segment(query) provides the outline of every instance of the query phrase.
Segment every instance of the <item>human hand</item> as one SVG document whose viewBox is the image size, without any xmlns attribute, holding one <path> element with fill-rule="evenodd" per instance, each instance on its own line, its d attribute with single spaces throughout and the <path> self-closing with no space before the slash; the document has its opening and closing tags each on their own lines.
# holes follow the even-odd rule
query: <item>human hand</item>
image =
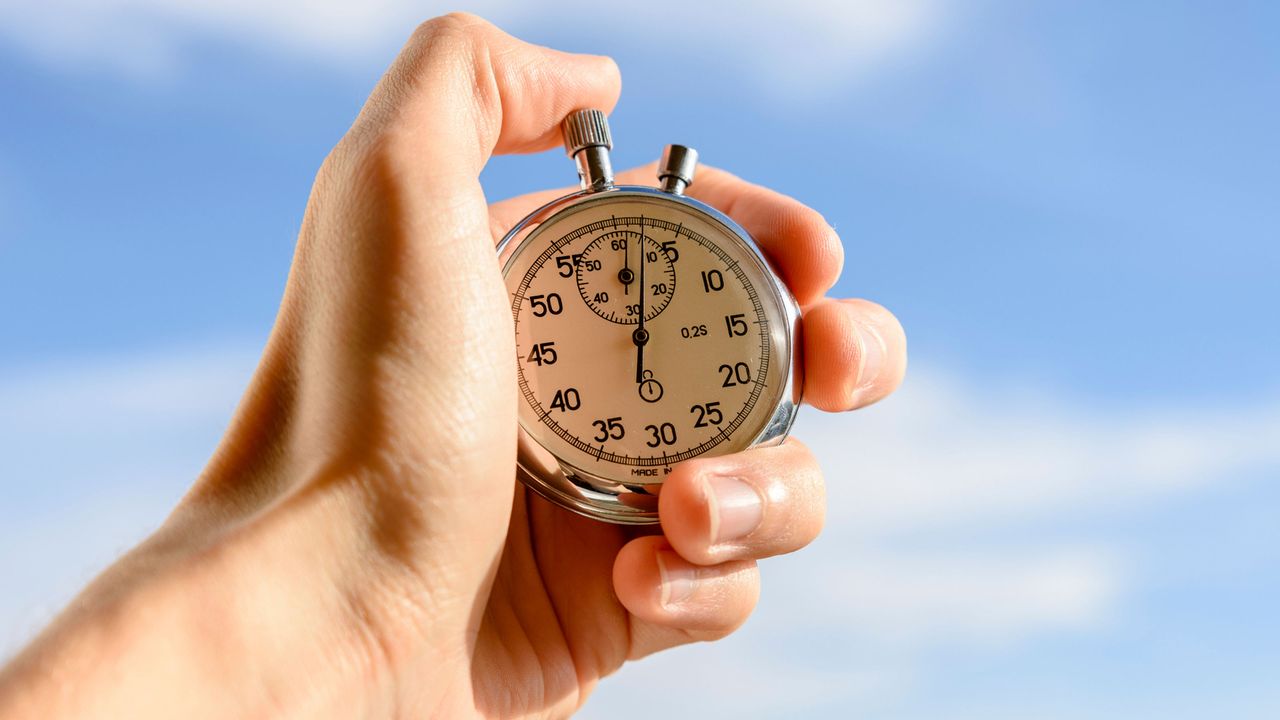
<svg viewBox="0 0 1280 720">
<path fill-rule="evenodd" d="M 487 206 L 477 175 L 492 153 L 543 151 L 558 144 L 560 119 L 576 108 L 612 108 L 619 92 L 618 70 L 609 59 L 561 53 L 520 43 L 477 18 L 450 15 L 419 27 L 317 176 L 277 324 L 249 389 L 209 467 L 160 531 L 98 579 L 53 627 L 0 676 L 0 704 L 36 715 L 225 716 L 296 714 L 350 716 L 564 716 L 580 705 L 597 682 L 627 661 L 674 645 L 722 637 L 744 622 L 758 595 L 757 559 L 796 550 L 815 538 L 823 519 L 822 473 L 800 442 L 682 463 L 668 477 L 659 500 L 663 535 L 595 522 L 550 505 L 514 482 L 517 395 L 513 328 L 493 243 L 523 215 L 565 190 L 537 193 Z M 798 202 L 705 167 L 689 193 L 727 213 L 754 235 L 804 308 L 805 394 L 810 405 L 835 412 L 873 403 L 895 389 L 905 369 L 905 340 L 896 319 L 871 302 L 823 299 L 840 272 L 843 249 L 822 217 Z M 654 176 L 651 166 L 620 174 L 619 182 L 641 184 Z"/>
</svg>

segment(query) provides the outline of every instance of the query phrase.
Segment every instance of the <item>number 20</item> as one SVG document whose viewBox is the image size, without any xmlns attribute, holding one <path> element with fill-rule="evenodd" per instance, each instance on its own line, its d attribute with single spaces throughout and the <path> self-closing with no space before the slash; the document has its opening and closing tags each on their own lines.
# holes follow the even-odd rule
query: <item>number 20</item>
<svg viewBox="0 0 1280 720">
<path fill-rule="evenodd" d="M 738 385 L 745 385 L 751 382 L 751 372 L 749 366 L 745 363 L 739 362 L 731 366 L 727 364 L 721 364 L 718 369 L 724 375 L 722 387 L 734 387 Z"/>
</svg>

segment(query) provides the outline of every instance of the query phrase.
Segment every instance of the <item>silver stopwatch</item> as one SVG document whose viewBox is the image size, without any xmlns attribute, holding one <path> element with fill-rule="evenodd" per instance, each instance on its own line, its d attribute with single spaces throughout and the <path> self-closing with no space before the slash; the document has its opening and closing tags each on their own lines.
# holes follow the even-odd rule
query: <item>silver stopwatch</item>
<svg viewBox="0 0 1280 720">
<path fill-rule="evenodd" d="M 665 149 L 657 172 L 661 188 L 615 185 L 609 157 L 612 146 L 605 113 L 590 109 L 573 112 L 562 124 L 566 150 L 576 163 L 582 190 L 546 204 L 516 225 L 497 246 L 515 325 L 520 394 L 518 463 L 522 482 L 553 502 L 589 517 L 624 524 L 656 524 L 658 492 L 673 466 L 681 461 L 780 443 L 788 433 L 800 402 L 799 309 L 793 297 L 745 229 L 719 211 L 683 194 L 693 181 L 697 155 L 691 148 L 671 144 Z"/>
</svg>

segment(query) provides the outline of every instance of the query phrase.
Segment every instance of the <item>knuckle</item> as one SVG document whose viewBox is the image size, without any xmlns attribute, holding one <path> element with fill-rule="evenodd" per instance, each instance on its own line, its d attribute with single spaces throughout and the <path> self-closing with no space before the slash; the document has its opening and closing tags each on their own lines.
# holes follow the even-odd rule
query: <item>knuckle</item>
<svg viewBox="0 0 1280 720">
<path fill-rule="evenodd" d="M 722 639 L 739 629 L 749 618 L 758 604 L 760 593 L 759 571 L 753 560 L 730 561 L 732 569 L 724 568 L 722 576 L 710 581 L 702 588 L 696 608 L 680 616 L 672 625 L 687 633 L 690 640 L 701 641 L 712 641 Z"/>
<path fill-rule="evenodd" d="M 878 392 L 881 396 L 891 393 L 900 386 L 905 375 L 907 360 L 907 339 L 905 330 L 900 321 L 893 313 L 880 304 L 867 300 L 859 301 L 865 322 L 874 328 L 877 335 L 883 342 L 886 367 L 877 375 L 875 384 Z"/>
<path fill-rule="evenodd" d="M 820 261 L 824 266 L 832 268 L 832 286 L 842 273 L 845 259 L 845 253 L 843 244 L 836 230 L 826 221 L 824 217 L 815 211 L 822 233 L 819 248 Z"/>
<path fill-rule="evenodd" d="M 462 12 L 452 12 L 423 21 L 416 27 L 412 36 L 413 41 L 420 44 L 435 44 L 443 40 L 468 41 L 479 38 L 490 24 L 477 16 Z"/>
<path fill-rule="evenodd" d="M 466 90 L 469 81 L 478 90 L 486 89 L 483 72 L 488 66 L 489 47 L 496 29 L 481 18 L 463 13 L 451 13 L 424 21 L 414 29 L 395 60 L 375 89 L 348 134 L 357 138 L 420 129 L 423 118 L 434 110 L 442 99 Z"/>
<path fill-rule="evenodd" d="M 810 255 L 809 259 L 814 267 L 822 270 L 826 287 L 830 287 L 838 277 L 843 268 L 844 258 L 844 248 L 838 234 L 822 214 L 816 210 L 792 199 L 795 204 L 786 224 L 786 235 L 805 242 L 808 246 Z"/>
<path fill-rule="evenodd" d="M 742 626 L 748 618 L 746 615 L 742 617 L 735 618 L 722 624 L 707 628 L 698 633 L 694 639 L 701 641 L 715 642 L 726 638 Z"/>
<path fill-rule="evenodd" d="M 874 320 L 877 325 L 883 324 L 887 321 L 891 321 L 896 323 L 896 319 L 889 310 L 879 303 L 865 298 L 856 298 L 845 301 L 859 309 L 859 311 L 870 319 Z"/>
<path fill-rule="evenodd" d="M 402 65 L 405 74 L 411 78 L 445 76 L 466 77 L 469 68 L 486 65 L 482 60 L 487 58 L 492 26 L 478 17 L 462 13 L 451 13 L 422 22 L 414 31 L 402 56 L 405 61 Z"/>
<path fill-rule="evenodd" d="M 881 332 L 886 341 L 897 343 L 905 342 L 905 332 L 898 318 L 892 312 L 882 305 L 874 301 L 866 299 L 855 299 L 847 301 L 856 307 L 866 322 L 872 325 Z"/>
<path fill-rule="evenodd" d="M 471 96 L 473 121 L 484 127 L 485 135 L 496 134 L 497 127 L 492 127 L 495 117 L 500 117 L 502 76 L 507 70 L 504 50 L 512 40 L 495 26 L 480 17 L 462 12 L 454 12 L 424 21 L 415 30 L 408 43 L 399 75 L 407 85 L 416 86 L 422 78 L 435 78 L 460 93 Z M 405 122 L 408 118 L 396 116 L 394 121 Z"/>
<path fill-rule="evenodd" d="M 489 219 L 489 231 L 494 241 L 495 245 L 501 242 L 511 228 L 509 223 L 502 217 L 491 213 Z"/>
<path fill-rule="evenodd" d="M 814 541 L 821 532 L 825 524 L 826 508 L 825 487 L 818 472 L 805 471 L 787 483 L 778 482 L 770 490 L 766 518 L 772 515 L 771 522 L 766 523 L 764 537 L 776 555 L 799 550 Z"/>
<path fill-rule="evenodd" d="M 735 631 L 743 625 L 754 611 L 759 601 L 761 587 L 759 569 L 754 561 L 746 560 L 736 562 L 738 566 L 724 578 L 723 591 L 724 597 L 718 598 L 715 605 L 722 610 L 706 626 L 706 631 L 724 637 Z"/>
</svg>

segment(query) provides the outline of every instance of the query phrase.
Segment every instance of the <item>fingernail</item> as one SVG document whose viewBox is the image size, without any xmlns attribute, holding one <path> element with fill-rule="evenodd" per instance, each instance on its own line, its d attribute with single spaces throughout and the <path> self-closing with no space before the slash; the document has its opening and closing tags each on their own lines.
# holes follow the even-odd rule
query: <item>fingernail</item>
<svg viewBox="0 0 1280 720">
<path fill-rule="evenodd" d="M 865 389 L 875 382 L 881 370 L 886 353 L 886 347 L 884 341 L 874 327 L 867 325 L 859 325 L 857 330 L 860 353 L 860 366 L 858 374 L 857 389 Z"/>
<path fill-rule="evenodd" d="M 696 580 L 696 570 L 674 552 L 660 550 L 655 553 L 660 575 L 661 588 L 660 601 L 663 606 L 676 605 L 688 599 L 693 593 Z"/>
<path fill-rule="evenodd" d="M 711 476 L 706 481 L 707 500 L 710 507 L 710 539 L 713 545 L 743 539 L 758 527 L 762 518 L 763 508 L 760 496 L 754 487 L 739 478 L 730 476 Z"/>
</svg>

